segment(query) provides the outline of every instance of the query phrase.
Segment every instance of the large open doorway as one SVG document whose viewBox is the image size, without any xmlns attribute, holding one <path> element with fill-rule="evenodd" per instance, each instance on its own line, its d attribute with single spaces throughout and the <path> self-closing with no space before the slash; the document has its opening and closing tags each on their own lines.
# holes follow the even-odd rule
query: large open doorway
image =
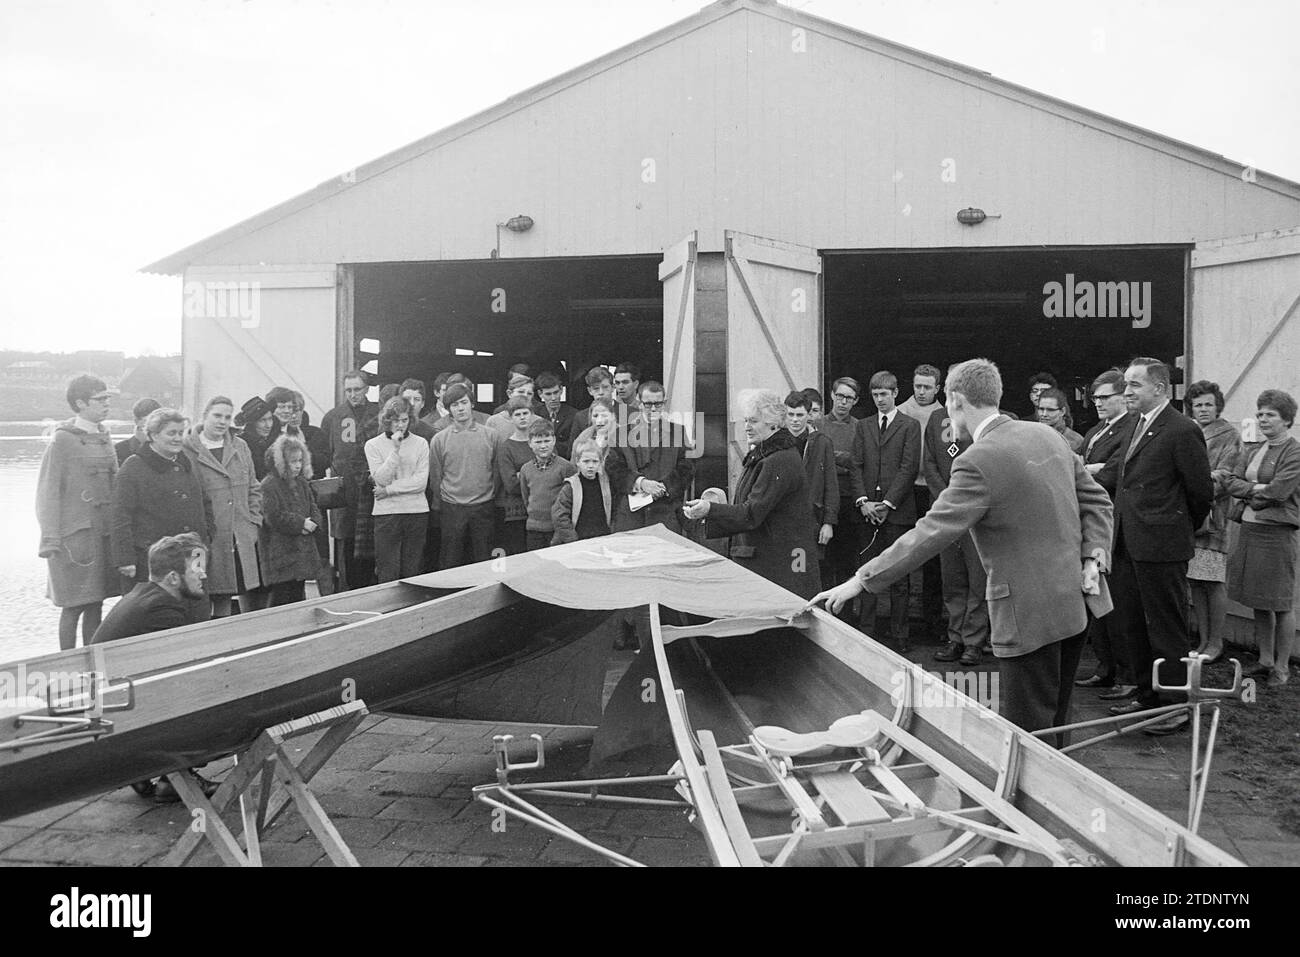
<svg viewBox="0 0 1300 957">
<path fill-rule="evenodd" d="M 374 359 L 381 384 L 416 376 L 429 384 L 439 372 L 463 372 L 479 385 L 479 407 L 488 410 L 502 399 L 507 370 L 516 363 L 527 363 L 535 373 L 554 371 L 566 384 L 568 402 L 582 409 L 589 403 L 582 376 L 594 365 L 638 364 L 644 378 L 659 378 L 662 361 L 662 291 L 658 276 L 659 256 L 629 257 L 360 264 L 354 267 L 353 321 L 356 341 L 378 340 L 377 358 L 361 352 L 360 360 Z"/>
<path fill-rule="evenodd" d="M 1086 392 L 1094 376 L 1139 354 L 1173 361 L 1184 353 L 1186 249 L 1182 247 L 852 252 L 824 252 L 825 305 L 828 379 L 848 374 L 865 382 L 874 371 L 888 369 L 900 378 L 900 399 L 909 394 L 912 369 L 925 362 L 945 370 L 950 363 L 981 355 L 997 362 L 1004 376 L 1004 407 L 1020 415 L 1030 415 L 1027 380 L 1039 370 L 1052 373 L 1069 396 L 1078 432 L 1097 421 Z"/>
</svg>

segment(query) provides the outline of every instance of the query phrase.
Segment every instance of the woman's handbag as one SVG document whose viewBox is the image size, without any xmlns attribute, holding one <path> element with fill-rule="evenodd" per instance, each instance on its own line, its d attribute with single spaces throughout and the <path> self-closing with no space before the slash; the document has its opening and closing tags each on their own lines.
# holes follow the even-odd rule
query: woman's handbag
<svg viewBox="0 0 1300 957">
<path fill-rule="evenodd" d="M 336 476 L 312 480 L 310 484 L 317 504 L 322 510 L 343 508 L 346 504 L 342 477 Z"/>
</svg>

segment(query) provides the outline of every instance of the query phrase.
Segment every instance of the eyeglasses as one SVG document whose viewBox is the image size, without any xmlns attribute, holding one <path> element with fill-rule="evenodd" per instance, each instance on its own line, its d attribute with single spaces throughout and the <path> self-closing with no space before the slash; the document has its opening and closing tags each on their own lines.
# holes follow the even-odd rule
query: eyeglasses
<svg viewBox="0 0 1300 957">
<path fill-rule="evenodd" d="M 663 408 L 666 404 L 666 400 L 664 401 L 643 401 L 642 404 L 643 408 L 654 409 Z"/>
<path fill-rule="evenodd" d="M 857 395 L 848 395 L 837 393 L 833 394 L 833 399 L 852 402 L 857 400 Z"/>
<path fill-rule="evenodd" d="M 1110 393 L 1108 394 L 1093 394 L 1091 398 L 1093 402 L 1098 402 L 1121 395 L 1120 393 Z"/>
</svg>

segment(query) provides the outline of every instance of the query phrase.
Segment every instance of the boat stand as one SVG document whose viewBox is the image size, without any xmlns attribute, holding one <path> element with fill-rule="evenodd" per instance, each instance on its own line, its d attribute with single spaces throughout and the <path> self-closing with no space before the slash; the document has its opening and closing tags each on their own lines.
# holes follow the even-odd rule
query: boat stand
<svg viewBox="0 0 1300 957">
<path fill-rule="evenodd" d="M 1114 729 L 1059 749 L 1064 753 L 1070 753 L 1122 735 L 1144 729 L 1178 714 L 1189 714 L 1191 721 L 1191 756 L 1188 787 L 1187 830 L 1197 834 L 1203 809 L 1220 717 L 1220 703 L 1227 698 L 1243 700 L 1243 675 L 1241 663 L 1237 658 L 1230 659 L 1234 667 L 1233 684 L 1228 688 L 1205 688 L 1202 683 L 1202 667 L 1208 657 L 1194 653 L 1181 659 L 1187 666 L 1187 683 L 1183 686 L 1163 686 L 1159 680 L 1159 668 L 1167 659 L 1156 659 L 1152 665 L 1153 691 L 1186 694 L 1186 702 L 1153 708 L 1125 715 L 1090 720 L 1032 732 L 1036 737 L 1045 738 L 1076 730 L 1110 727 Z M 1202 709 L 1210 710 L 1209 728 L 1202 758 Z"/>
<path fill-rule="evenodd" d="M 226 865 L 262 867 L 260 836 L 293 803 L 336 866 L 360 866 L 308 784 L 353 732 L 369 710 L 360 699 L 264 729 L 248 747 L 234 756 L 235 766 L 209 800 L 188 769 L 166 775 L 190 810 L 192 824 L 164 859 L 164 866 L 183 866 L 206 840 Z M 325 733 L 296 766 L 283 745 L 289 739 L 324 729 Z M 237 800 L 243 828 L 243 845 L 220 816 Z M 271 799 L 276 779 L 285 788 Z"/>
</svg>

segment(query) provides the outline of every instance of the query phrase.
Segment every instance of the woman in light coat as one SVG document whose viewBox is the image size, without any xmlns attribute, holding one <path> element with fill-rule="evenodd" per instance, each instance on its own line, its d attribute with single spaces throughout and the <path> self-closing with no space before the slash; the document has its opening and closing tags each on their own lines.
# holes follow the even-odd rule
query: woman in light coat
<svg viewBox="0 0 1300 957">
<path fill-rule="evenodd" d="M 212 601 L 214 618 L 231 614 L 231 596 L 239 595 L 241 613 L 265 606 L 269 593 L 254 597 L 248 593 L 262 586 L 258 560 L 259 529 L 262 523 L 262 491 L 255 478 L 255 468 L 248 444 L 232 433 L 233 403 L 228 397 L 218 396 L 208 402 L 200 424 L 186 436 L 184 451 L 198 476 L 214 521 L 207 570 L 207 588 Z"/>
</svg>

